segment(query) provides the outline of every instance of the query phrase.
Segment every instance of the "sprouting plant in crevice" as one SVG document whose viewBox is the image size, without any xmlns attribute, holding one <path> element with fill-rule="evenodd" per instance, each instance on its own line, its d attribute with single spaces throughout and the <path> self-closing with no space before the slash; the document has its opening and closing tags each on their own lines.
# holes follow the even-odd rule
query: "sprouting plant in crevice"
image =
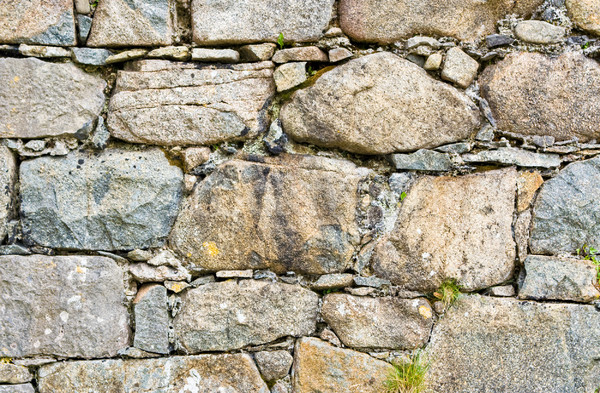
<svg viewBox="0 0 600 393">
<path fill-rule="evenodd" d="M 445 311 L 457 300 L 460 295 L 461 291 L 461 287 L 456 281 L 456 279 L 448 279 L 441 284 L 437 291 L 433 292 L 433 297 L 440 301 L 444 306 Z"/>
<path fill-rule="evenodd" d="M 393 368 L 389 373 L 384 383 L 386 393 L 422 393 L 426 391 L 426 375 L 431 363 L 426 360 L 421 350 L 417 350 L 411 357 L 409 362 L 396 362 L 392 364 Z"/>
<path fill-rule="evenodd" d="M 592 282 L 595 288 L 600 292 L 600 260 L 597 258 L 599 253 L 598 250 L 591 246 L 584 244 L 582 247 L 577 249 L 577 255 L 581 257 L 585 260 L 590 260 L 595 267 L 596 271 L 596 276 Z"/>
<path fill-rule="evenodd" d="M 280 33 L 277 39 L 277 44 L 279 45 L 280 49 L 283 49 L 284 47 L 284 37 L 283 33 Z"/>
</svg>

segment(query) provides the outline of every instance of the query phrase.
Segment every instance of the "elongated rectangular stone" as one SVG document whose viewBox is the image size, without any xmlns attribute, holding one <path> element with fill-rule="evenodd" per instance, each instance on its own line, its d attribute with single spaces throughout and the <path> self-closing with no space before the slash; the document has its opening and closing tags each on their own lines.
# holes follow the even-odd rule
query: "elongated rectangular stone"
<svg viewBox="0 0 600 393">
<path fill-rule="evenodd" d="M 167 305 L 167 290 L 164 286 L 157 284 L 150 284 L 141 288 L 140 289 L 134 301 L 135 329 L 134 346 L 144 351 L 163 354 L 169 354 L 169 341 L 168 337 L 169 325 L 169 319 Z"/>
<path fill-rule="evenodd" d="M 15 158 L 11 151 L 6 146 L 0 146 L 0 245 L 7 234 L 7 230 L 6 226 L 13 213 L 13 207 L 16 201 L 14 201 L 15 195 L 15 185 L 17 178 L 17 163 Z"/>
</svg>

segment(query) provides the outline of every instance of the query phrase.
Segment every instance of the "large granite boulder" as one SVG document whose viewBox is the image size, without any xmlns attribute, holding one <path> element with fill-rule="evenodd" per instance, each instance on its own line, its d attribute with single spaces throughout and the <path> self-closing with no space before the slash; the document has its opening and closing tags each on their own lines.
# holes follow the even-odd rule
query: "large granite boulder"
<svg viewBox="0 0 600 393">
<path fill-rule="evenodd" d="M 7 226 L 8 221 L 12 216 L 15 202 L 15 185 L 17 178 L 17 163 L 15 157 L 9 149 L 3 146 L 0 146 L 0 245 L 7 234 Z"/>
</svg>

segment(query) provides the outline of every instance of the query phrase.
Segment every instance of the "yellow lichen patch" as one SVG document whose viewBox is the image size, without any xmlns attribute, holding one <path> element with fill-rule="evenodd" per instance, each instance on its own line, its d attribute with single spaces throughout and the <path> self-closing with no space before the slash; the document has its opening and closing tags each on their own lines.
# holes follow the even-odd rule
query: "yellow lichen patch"
<svg viewBox="0 0 600 393">
<path fill-rule="evenodd" d="M 78 266 L 76 268 L 76 272 L 79 273 L 85 273 L 84 269 L 82 267 Z"/>
<path fill-rule="evenodd" d="M 206 253 L 210 256 L 217 256 L 220 252 L 215 242 L 203 242 L 202 246 L 205 253 Z"/>
<path fill-rule="evenodd" d="M 0 358 L 0 363 L 5 364 L 7 364 L 12 362 L 12 358 L 7 357 L 4 357 Z M 4 348 L 1 349 L 4 351 L 8 351 L 8 349 Z"/>
<path fill-rule="evenodd" d="M 172 286 L 172 290 L 176 293 L 182 292 L 180 291 L 183 289 L 181 284 L 177 283 L 174 283 Z"/>
<path fill-rule="evenodd" d="M 432 309 L 428 307 L 423 305 L 419 307 L 419 313 L 423 318 L 428 319 L 432 317 Z"/>
<path fill-rule="evenodd" d="M 15 82 L 19 82 L 20 78 L 19 76 L 15 76 L 13 80 Z"/>
</svg>

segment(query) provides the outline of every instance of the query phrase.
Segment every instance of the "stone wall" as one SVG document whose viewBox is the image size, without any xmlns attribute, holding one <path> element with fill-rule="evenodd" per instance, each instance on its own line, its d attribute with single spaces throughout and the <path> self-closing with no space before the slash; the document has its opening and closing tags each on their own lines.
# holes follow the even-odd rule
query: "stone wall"
<svg viewBox="0 0 600 393">
<path fill-rule="evenodd" d="M 427 388 L 433 392 L 597 392 L 600 387 L 600 288 L 594 247 L 600 247 L 600 5 L 597 0 L 251 0 L 38 0 L 0 2 L 0 392 L 138 392 L 383 393 L 393 367 L 421 356 L 428 359 Z M 453 283 L 463 292 L 454 303 L 442 294 Z"/>
</svg>

